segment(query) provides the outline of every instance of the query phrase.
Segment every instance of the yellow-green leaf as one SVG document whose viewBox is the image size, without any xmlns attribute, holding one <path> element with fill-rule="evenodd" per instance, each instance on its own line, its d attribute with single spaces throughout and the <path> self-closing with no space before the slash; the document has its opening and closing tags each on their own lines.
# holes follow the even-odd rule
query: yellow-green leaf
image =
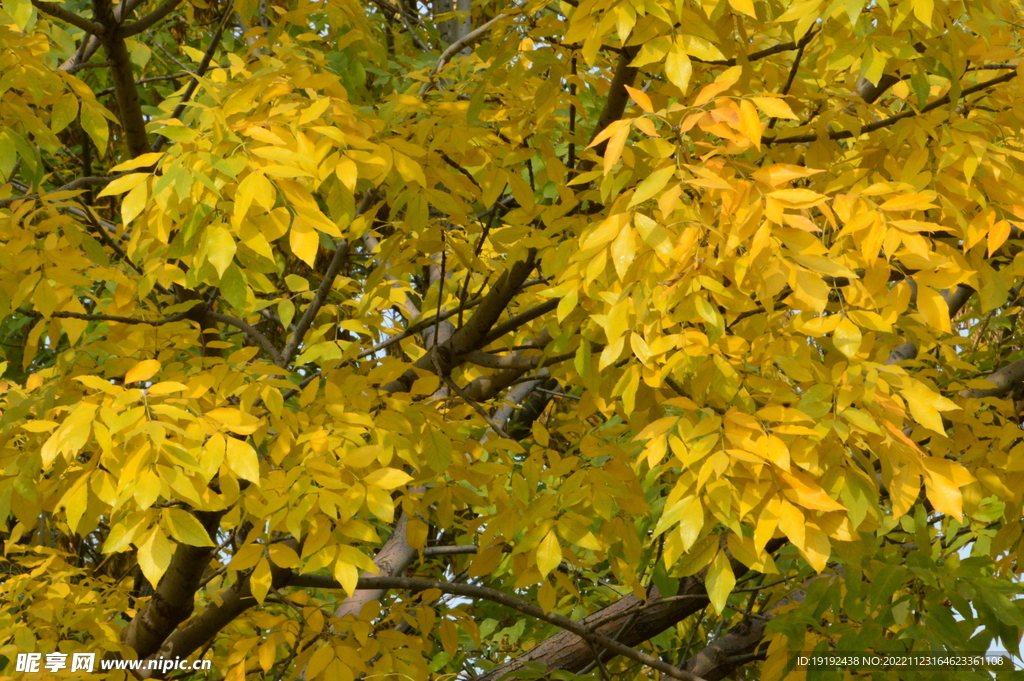
<svg viewBox="0 0 1024 681">
<path fill-rule="evenodd" d="M 156 586 L 169 566 L 172 555 L 172 546 L 158 526 L 154 526 L 137 544 L 137 558 L 139 566 L 144 575 L 151 585 Z"/>
<path fill-rule="evenodd" d="M 541 541 L 536 550 L 536 554 L 537 566 L 541 573 L 543 579 L 562 562 L 562 550 L 554 530 L 550 530 Z"/>
<path fill-rule="evenodd" d="M 720 551 L 712 562 L 707 574 L 706 583 L 708 595 L 713 609 L 720 614 L 724 611 L 729 596 L 735 586 L 736 580 L 729 560 L 724 551 Z"/>
</svg>

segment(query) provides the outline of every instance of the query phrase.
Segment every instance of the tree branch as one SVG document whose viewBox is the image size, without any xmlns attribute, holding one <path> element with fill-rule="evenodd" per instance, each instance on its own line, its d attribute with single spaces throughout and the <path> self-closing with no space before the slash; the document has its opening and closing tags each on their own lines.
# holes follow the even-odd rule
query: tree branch
<svg viewBox="0 0 1024 681">
<path fill-rule="evenodd" d="M 141 659 L 156 653 L 161 644 L 176 627 L 190 616 L 194 608 L 194 599 L 203 574 L 216 547 L 201 547 L 178 544 L 167 570 L 154 589 L 153 597 L 142 606 L 122 633 L 122 640 L 135 651 Z M 209 534 L 213 535 L 224 512 L 195 512 Z"/>
<path fill-rule="evenodd" d="M 175 631 L 173 627 L 164 631 L 172 632 L 158 649 L 146 654 L 145 658 L 169 659 L 186 657 L 256 603 L 251 590 L 249 575 L 239 577 L 238 581 L 218 594 L 202 613 L 188 622 L 185 626 Z M 272 589 L 284 588 L 291 572 L 271 563 Z M 197 549 L 180 543 L 175 552 L 169 572 L 179 563 L 179 556 L 183 562 L 189 549 Z M 192 611 L 194 596 L 194 591 L 180 594 Z M 151 678 L 154 672 L 142 671 L 143 678 Z M 137 619 L 153 607 L 148 603 Z M 205 569 L 206 561 L 200 564 L 199 575 Z M 294 547 L 296 543 L 292 540 L 289 544 Z M 166 578 L 160 582 L 162 587 Z M 139 657 L 144 658 L 140 651 Z"/>
<path fill-rule="evenodd" d="M 484 346 L 488 345 L 507 333 L 514 331 L 529 322 L 557 308 L 560 299 L 552 299 L 519 314 L 496 326 L 488 333 L 483 342 Z"/>
<path fill-rule="evenodd" d="M 551 365 L 575 357 L 576 352 L 566 353 L 550 357 L 538 356 L 527 357 L 519 352 L 506 355 L 496 355 L 480 351 L 471 351 L 465 355 L 465 361 L 482 367 L 498 369 L 515 369 L 528 370 Z M 536 349 L 527 349 L 527 351 L 536 351 Z"/>
<path fill-rule="evenodd" d="M 56 3 L 43 0 L 32 0 L 32 5 L 45 14 L 52 16 L 83 30 L 88 34 L 93 35 L 104 33 L 105 27 L 102 23 L 82 17 L 69 10 L 65 9 Z"/>
<path fill-rule="evenodd" d="M 199 84 L 199 80 L 208 70 L 214 54 L 220 42 L 221 37 L 228 21 L 233 12 L 233 0 L 229 0 L 225 7 L 224 12 L 211 40 L 210 44 L 184 93 L 182 94 L 181 99 L 171 114 L 171 119 L 180 119 L 188 102 L 191 98 Z M 158 152 L 168 140 L 164 135 L 158 135 L 156 140 L 151 147 L 151 151 Z"/>
<path fill-rule="evenodd" d="M 882 120 L 863 126 L 858 134 L 861 135 L 892 126 L 899 121 L 924 114 L 951 102 L 950 94 L 946 94 L 923 107 L 919 111 L 909 110 Z M 1016 72 L 1011 72 L 967 88 L 963 89 L 960 96 L 965 97 L 1002 83 L 1008 82 L 1017 76 Z M 779 144 L 806 143 L 818 140 L 820 136 L 814 133 L 781 138 L 765 138 L 761 141 L 767 145 Z M 856 136 L 854 132 L 850 130 L 828 132 L 827 139 L 833 140 L 848 139 Z"/>
<path fill-rule="evenodd" d="M 992 384 L 993 388 L 981 389 L 970 389 L 960 392 L 962 396 L 970 398 L 997 397 L 1003 396 L 1024 380 L 1024 359 L 1020 359 L 997 370 L 988 375 L 983 379 Z"/>
<path fill-rule="evenodd" d="M 452 43 L 441 55 L 432 71 L 433 75 L 439 74 L 449 59 L 464 48 L 478 40 L 488 32 L 495 23 L 511 15 L 520 13 L 519 9 L 505 11 Z M 422 97 L 434 86 L 434 80 L 424 82 L 417 94 Z"/>
<path fill-rule="evenodd" d="M 189 311 L 176 314 L 172 316 L 154 320 L 148 320 L 112 315 L 79 313 L 75 312 L 55 311 L 48 317 L 57 318 L 68 318 L 92 321 L 107 321 L 128 324 L 158 326 L 186 319 L 190 315 Z M 29 310 L 17 309 L 16 313 L 35 318 L 45 318 L 44 314 L 35 310 Z"/>
<path fill-rule="evenodd" d="M 754 52 L 746 56 L 746 61 L 751 62 L 757 61 L 773 55 L 788 51 L 796 50 L 806 46 L 818 32 L 814 30 L 810 30 L 800 41 L 796 42 L 792 41 Z M 694 62 L 710 65 L 731 66 L 737 65 L 740 61 L 736 58 L 720 60 L 704 60 L 691 56 L 690 60 Z"/>
<path fill-rule="evenodd" d="M 503 592 L 485 587 L 426 579 L 399 577 L 360 577 L 356 589 L 402 589 L 412 591 L 422 591 L 435 588 L 442 592 L 469 598 L 485 600 L 497 603 L 539 620 L 547 622 L 575 635 L 587 642 L 599 645 L 618 654 L 657 670 L 674 678 L 689 681 L 705 681 L 695 675 L 588 628 L 584 623 L 576 622 L 555 613 L 547 613 L 537 606 Z M 342 588 L 340 584 L 331 580 L 318 580 L 317 588 Z M 291 578 L 287 584 L 297 586 L 311 583 L 300 576 Z"/>
<path fill-rule="evenodd" d="M 275 365 L 282 366 L 281 362 L 281 358 L 274 347 L 267 338 L 263 334 L 243 320 L 224 314 L 212 312 L 208 312 L 206 316 L 211 320 L 230 325 L 242 330 L 258 343 L 269 356 Z"/>
<path fill-rule="evenodd" d="M 120 122 L 124 132 L 123 136 L 132 157 L 137 157 L 148 151 L 148 137 L 145 127 L 145 121 L 137 89 L 135 85 L 131 59 L 124 38 L 118 35 L 116 29 L 118 22 L 109 0 L 93 0 L 94 15 L 105 28 L 103 32 L 97 35 L 106 52 L 111 65 L 109 70 L 115 90 Z"/>
<path fill-rule="evenodd" d="M 950 319 L 956 316 L 968 301 L 975 291 L 972 287 L 961 284 L 945 294 Z M 893 349 L 886 361 L 885 365 L 892 365 L 905 360 L 913 359 L 917 354 L 917 346 L 913 341 L 909 341 Z"/>
<path fill-rule="evenodd" d="M 166 0 L 158 8 L 148 15 L 137 21 L 122 27 L 118 32 L 119 37 L 124 38 L 133 36 L 146 30 L 171 13 L 180 4 L 182 0 Z"/>
<path fill-rule="evenodd" d="M 326 301 L 343 262 L 348 253 L 348 243 L 343 241 L 336 241 L 334 255 L 312 300 L 304 312 L 287 344 L 279 356 L 280 366 L 285 367 L 293 360 L 305 335 L 317 314 Z M 374 188 L 366 192 L 357 211 L 356 218 L 367 211 L 376 193 Z"/>
<path fill-rule="evenodd" d="M 99 38 L 94 35 L 87 35 L 81 44 L 78 51 L 59 66 L 58 70 L 73 74 L 82 69 L 94 66 L 87 63 L 92 57 L 101 45 Z M 115 19 L 119 23 L 144 1 L 142 0 L 128 0 L 118 5 L 114 12 Z"/>
</svg>

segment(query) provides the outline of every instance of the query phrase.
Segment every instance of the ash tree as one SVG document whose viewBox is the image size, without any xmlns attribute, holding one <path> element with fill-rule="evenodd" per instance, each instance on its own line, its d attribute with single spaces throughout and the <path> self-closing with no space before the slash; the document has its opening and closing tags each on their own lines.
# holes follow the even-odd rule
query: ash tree
<svg viewBox="0 0 1024 681">
<path fill-rule="evenodd" d="M 1020 0 L 565 0 L 561 1 L 259 0 L 3 0 L 0 15 L 0 660 L 9 679 L 17 653 L 95 652 L 101 660 L 211 659 L 212 670 L 98 671 L 95 678 L 288 679 L 758 679 L 806 678 L 795 651 L 1017 651 L 1024 624 L 1017 579 L 1024 485 L 1022 309 L 1024 178 Z M 874 678 L 989 679 L 990 670 L 859 671 Z"/>
</svg>

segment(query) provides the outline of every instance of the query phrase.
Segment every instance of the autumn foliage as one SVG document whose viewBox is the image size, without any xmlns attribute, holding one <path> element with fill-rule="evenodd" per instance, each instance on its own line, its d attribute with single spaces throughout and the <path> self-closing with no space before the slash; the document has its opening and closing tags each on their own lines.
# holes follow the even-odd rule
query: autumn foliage
<svg viewBox="0 0 1024 681">
<path fill-rule="evenodd" d="M 556 678 L 805 679 L 796 651 L 1017 651 L 1024 625 L 1018 578 L 1024 484 L 1022 285 L 1024 274 L 1024 123 L 1020 0 L 586 0 L 542 1 L 156 0 L 1 0 L 0 50 L 0 678 L 13 678 L 16 653 L 93 652 L 107 659 L 210 658 L 213 670 L 168 672 L 175 680 Z M 877 672 L 876 678 L 989 679 L 984 669 Z"/>
</svg>

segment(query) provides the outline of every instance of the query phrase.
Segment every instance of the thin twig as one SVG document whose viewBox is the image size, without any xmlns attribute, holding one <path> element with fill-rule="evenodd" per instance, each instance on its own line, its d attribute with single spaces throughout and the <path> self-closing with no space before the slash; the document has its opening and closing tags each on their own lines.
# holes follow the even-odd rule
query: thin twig
<svg viewBox="0 0 1024 681">
<path fill-rule="evenodd" d="M 897 122 L 904 119 L 922 115 L 951 102 L 951 97 L 948 93 L 916 111 L 911 109 L 874 123 L 862 126 L 859 133 L 861 135 L 892 126 Z M 1008 82 L 1017 76 L 1016 70 L 1014 71 L 962 90 L 960 96 L 965 97 L 996 85 Z M 820 138 L 816 132 L 811 134 L 797 135 L 780 139 L 776 138 L 766 138 L 761 141 L 767 145 L 778 144 L 807 143 L 816 141 Z M 853 138 L 856 134 L 850 130 L 828 132 L 827 139 L 834 140 Z"/>
<path fill-rule="evenodd" d="M 125 38 L 133 36 L 146 30 L 171 13 L 181 2 L 181 0 L 164 0 L 166 1 L 150 14 L 135 22 L 121 28 L 118 33 L 121 38 Z"/>
<path fill-rule="evenodd" d="M 438 375 L 446 384 L 452 390 L 457 394 L 475 410 L 485 421 L 492 430 L 501 437 L 505 439 L 512 439 L 486 412 L 476 401 L 472 399 L 447 375 L 443 371 L 438 360 L 436 354 L 432 358 Z"/>
<path fill-rule="evenodd" d="M 325 302 L 337 276 L 348 251 L 348 241 L 336 241 L 335 246 L 335 253 L 313 299 L 307 307 L 302 317 L 296 325 L 296 329 L 279 357 L 280 362 L 279 366 L 285 367 L 292 362 L 305 335 L 317 314 Z M 376 189 L 370 189 L 365 194 L 357 212 L 357 217 L 365 213 L 369 208 L 376 194 Z"/>
<path fill-rule="evenodd" d="M 132 318 L 114 315 L 80 313 L 63 311 L 56 311 L 47 316 L 35 310 L 16 309 L 16 313 L 35 318 L 69 318 L 90 321 L 107 321 L 128 324 L 158 326 L 186 319 L 190 315 L 188 311 L 160 319 L 150 320 Z"/>
<path fill-rule="evenodd" d="M 196 70 L 192 80 L 181 97 L 180 101 L 171 114 L 171 119 L 179 119 L 199 84 L 199 78 L 204 76 L 209 67 L 228 20 L 233 11 L 233 0 L 229 0 L 218 26 L 213 35 L 209 46 Z M 166 137 L 159 134 L 151 149 L 154 153 L 159 151 L 167 141 Z"/>
<path fill-rule="evenodd" d="M 280 362 L 281 358 L 274 347 L 264 335 L 252 326 L 240 319 L 224 314 L 212 312 L 208 312 L 206 316 L 213 321 L 218 321 L 235 327 L 246 333 L 254 340 L 258 343 L 269 356 L 275 365 L 281 366 Z"/>
</svg>

